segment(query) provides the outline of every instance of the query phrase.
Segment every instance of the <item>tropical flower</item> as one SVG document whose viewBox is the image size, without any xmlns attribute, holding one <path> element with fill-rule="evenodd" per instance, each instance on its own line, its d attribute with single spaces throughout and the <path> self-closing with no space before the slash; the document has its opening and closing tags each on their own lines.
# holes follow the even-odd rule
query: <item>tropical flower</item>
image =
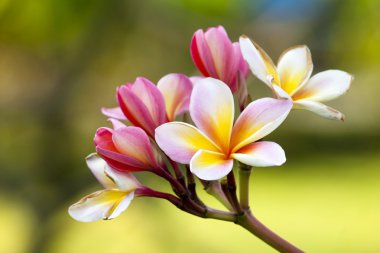
<svg viewBox="0 0 380 253">
<path fill-rule="evenodd" d="M 139 189 L 140 185 L 136 178 L 130 173 L 121 173 L 114 170 L 108 166 L 106 162 L 95 154 L 91 154 L 86 159 L 88 167 L 99 182 L 105 189 L 97 191 L 83 198 L 76 203 L 70 206 L 68 210 L 71 217 L 79 221 L 86 222 L 90 222 L 102 219 L 112 219 L 120 215 L 130 204 L 134 196 L 135 189 Z"/>
<path fill-rule="evenodd" d="M 174 122 L 163 124 L 156 129 L 155 139 L 162 150 L 174 161 L 185 164 L 190 164 L 190 170 L 201 179 L 208 180 L 217 180 L 227 175 L 232 169 L 234 159 L 252 166 L 268 166 L 281 165 L 286 161 L 283 149 L 276 143 L 265 141 L 259 141 L 278 127 L 284 121 L 292 106 L 291 101 L 268 98 L 259 99 L 249 104 L 234 123 L 234 102 L 232 93 L 226 84 L 219 80 L 211 78 L 205 78 L 198 81 L 194 86 L 190 101 L 190 115 L 197 128 L 189 124 L 181 122 Z"/>
<path fill-rule="evenodd" d="M 205 33 L 202 29 L 197 30 L 192 37 L 190 48 L 192 58 L 194 63 L 201 73 L 206 77 L 211 77 L 219 79 L 226 83 L 231 88 L 232 92 L 236 92 L 238 89 L 238 79 L 239 71 L 245 78 L 248 73 L 248 67 L 243 58 L 238 43 L 232 43 L 225 30 L 222 26 L 209 28 Z"/>
<path fill-rule="evenodd" d="M 149 135 L 154 136 L 154 129 L 158 126 L 169 121 L 172 121 L 178 115 L 188 110 L 189 100 L 192 88 L 192 84 L 189 78 L 182 74 L 169 74 L 160 79 L 157 86 L 147 79 L 142 77 L 137 78 L 134 83 L 129 83 L 118 88 L 117 91 L 117 99 L 120 107 L 112 108 L 103 108 L 102 111 L 106 116 L 117 119 L 124 120 L 128 119 L 132 124 L 145 130 Z"/>
<path fill-rule="evenodd" d="M 112 122 L 114 126 L 114 130 L 106 127 L 99 128 L 96 132 L 94 140 L 97 152 L 111 167 L 120 171 L 125 171 L 129 172 L 136 171 L 154 171 L 160 167 L 158 158 L 147 134 L 141 128 L 133 126 L 127 126 L 113 118 Z"/>
<path fill-rule="evenodd" d="M 328 119 L 343 120 L 344 116 L 342 113 L 321 103 L 322 102 L 334 99 L 345 93 L 349 88 L 353 77 L 349 74 L 340 70 L 329 70 L 318 73 L 310 78 L 313 68 L 313 66 L 310 52 L 307 46 L 297 46 L 286 50 L 280 57 L 276 68 L 270 58 L 263 49 L 243 35 L 240 39 L 240 45 L 243 56 L 249 65 L 252 72 L 256 77 L 268 85 L 278 97 L 287 97 L 293 101 L 295 109 L 306 109 Z"/>
</svg>

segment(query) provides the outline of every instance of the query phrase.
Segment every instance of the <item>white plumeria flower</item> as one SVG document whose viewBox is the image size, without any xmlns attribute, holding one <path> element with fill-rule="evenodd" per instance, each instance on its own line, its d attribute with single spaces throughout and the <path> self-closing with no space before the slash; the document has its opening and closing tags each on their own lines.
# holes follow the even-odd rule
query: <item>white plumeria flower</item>
<svg viewBox="0 0 380 253">
<path fill-rule="evenodd" d="M 90 222 L 103 219 L 107 220 L 112 219 L 120 215 L 130 204 L 134 196 L 134 192 L 140 185 L 135 177 L 130 173 L 121 173 L 116 171 L 109 167 L 105 161 L 96 154 L 91 154 L 85 159 L 90 170 L 105 189 L 97 191 L 83 198 L 76 203 L 69 207 L 68 211 L 71 217 L 82 222 Z"/>
<path fill-rule="evenodd" d="M 325 118 L 337 120 L 344 120 L 344 115 L 338 111 L 321 103 L 327 101 L 334 99 L 344 94 L 349 88 L 353 77 L 349 74 L 340 70 L 328 70 L 319 73 L 310 78 L 313 69 L 313 65 L 310 52 L 307 46 L 298 46 L 290 48 L 283 52 L 279 59 L 277 66 L 275 66 L 270 58 L 262 48 L 245 36 L 240 36 L 240 47 L 242 51 L 242 55 L 249 65 L 252 72 L 256 77 L 268 85 L 273 91 L 277 97 L 287 98 L 292 100 L 294 105 L 293 109 L 305 109 L 313 112 Z"/>
</svg>

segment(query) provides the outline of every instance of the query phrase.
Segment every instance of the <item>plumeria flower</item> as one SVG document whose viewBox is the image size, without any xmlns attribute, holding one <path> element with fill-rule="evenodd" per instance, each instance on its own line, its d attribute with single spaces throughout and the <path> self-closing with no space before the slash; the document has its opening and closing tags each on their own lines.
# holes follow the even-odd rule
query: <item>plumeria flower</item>
<svg viewBox="0 0 380 253">
<path fill-rule="evenodd" d="M 353 77 L 349 74 L 340 70 L 329 70 L 318 73 L 310 78 L 313 68 L 313 66 L 310 52 L 307 46 L 296 46 L 285 51 L 280 57 L 277 66 L 275 66 L 269 56 L 255 43 L 243 35 L 240 39 L 240 45 L 243 56 L 249 65 L 252 72 L 256 77 L 268 85 L 278 97 L 287 97 L 293 101 L 295 109 L 306 109 L 328 119 L 343 120 L 344 116 L 342 113 L 321 103 L 327 101 L 337 98 L 346 92 L 349 88 Z"/>
<path fill-rule="evenodd" d="M 76 203 L 69 207 L 69 213 L 71 217 L 79 221 L 86 222 L 90 222 L 105 219 L 107 220 L 112 219 L 118 216 L 127 209 L 134 197 L 135 190 L 139 188 L 140 184 L 134 176 L 130 173 L 121 173 L 116 171 L 109 167 L 105 161 L 95 154 L 91 154 L 86 159 L 88 167 L 99 182 L 105 189 L 97 191 L 83 198 Z"/>
<path fill-rule="evenodd" d="M 245 77 L 247 76 L 249 68 L 242 57 L 238 43 L 232 43 L 225 30 L 222 26 L 209 28 L 206 32 L 200 29 L 196 31 L 192 38 L 190 48 L 192 58 L 194 63 L 201 73 L 206 77 L 211 77 L 219 79 L 226 83 L 231 88 L 232 92 L 236 92 L 238 89 L 238 76 L 239 72 Z"/>
<path fill-rule="evenodd" d="M 192 88 L 192 84 L 189 78 L 182 74 L 168 74 L 159 80 L 157 86 L 147 79 L 142 77 L 137 78 L 134 83 L 129 83 L 118 88 L 117 91 L 117 99 L 120 107 L 112 108 L 103 108 L 102 111 L 106 116 L 117 119 L 124 120 L 128 119 L 132 124 L 145 130 L 149 135 L 154 136 L 154 129 L 158 126 L 169 121 L 173 121 L 176 116 L 187 111 L 188 110 L 189 100 Z"/>
<path fill-rule="evenodd" d="M 125 171 L 129 172 L 136 171 L 154 171 L 160 167 L 160 161 L 151 143 L 147 134 L 141 128 L 133 126 L 127 126 L 117 120 L 113 119 L 112 122 L 114 126 L 114 130 L 106 127 L 99 128 L 96 132 L 94 140 L 97 152 L 111 167 L 120 171 Z"/>
<path fill-rule="evenodd" d="M 181 122 L 174 122 L 163 124 L 157 128 L 155 137 L 158 145 L 171 159 L 177 162 L 190 165 L 190 171 L 203 180 L 216 180 L 225 176 L 233 169 L 233 159 L 252 166 L 276 166 L 285 163 L 285 157 L 283 149 L 277 143 L 265 141 L 259 141 L 278 127 L 285 119 L 292 107 L 291 101 L 268 98 L 259 99 L 249 104 L 234 123 L 234 102 L 232 93 L 226 84 L 219 80 L 211 78 L 206 78 L 198 81 L 194 86 L 190 101 L 189 113 L 196 126 Z"/>
</svg>

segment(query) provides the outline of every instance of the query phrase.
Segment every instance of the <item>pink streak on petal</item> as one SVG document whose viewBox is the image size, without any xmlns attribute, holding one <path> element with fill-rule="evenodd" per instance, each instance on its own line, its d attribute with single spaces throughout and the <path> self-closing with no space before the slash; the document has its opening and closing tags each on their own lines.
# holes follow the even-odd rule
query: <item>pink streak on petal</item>
<svg viewBox="0 0 380 253">
<path fill-rule="evenodd" d="M 113 130 L 109 128 L 103 127 L 98 129 L 97 130 L 94 138 L 94 142 L 95 146 L 102 142 L 107 142 L 112 141 L 112 136 Z"/>
<path fill-rule="evenodd" d="M 145 78 L 139 76 L 134 83 L 129 85 L 129 87 L 134 94 L 141 100 L 148 110 L 153 120 L 157 126 L 162 124 L 166 122 L 166 115 L 164 99 L 162 95 L 156 86 L 152 82 Z"/>
<path fill-rule="evenodd" d="M 139 97 L 130 90 L 130 88 L 124 85 L 118 88 L 117 95 L 118 102 L 124 114 L 133 125 L 143 128 L 148 133 L 153 137 L 154 130 L 157 126 L 152 117 L 149 111 Z"/>
<path fill-rule="evenodd" d="M 130 126 L 132 127 L 127 127 L 116 129 L 113 134 L 112 139 L 114 144 L 116 148 L 120 153 L 137 160 L 144 164 L 148 167 L 156 168 L 157 166 L 156 160 L 155 160 L 151 144 L 147 135 L 141 128 Z"/>
<path fill-rule="evenodd" d="M 113 118 L 109 118 L 108 121 L 110 121 L 112 123 L 114 131 L 115 130 L 119 128 L 126 127 L 127 127 L 125 124 L 118 120 Z"/>
<path fill-rule="evenodd" d="M 209 47 L 205 38 L 205 33 L 201 30 L 197 30 L 199 31 L 196 31 L 193 37 L 191 44 L 191 52 L 194 62 L 199 69 L 205 77 L 211 76 L 213 77 L 217 77 L 217 72 L 214 65 L 213 55 L 212 55 Z"/>
</svg>

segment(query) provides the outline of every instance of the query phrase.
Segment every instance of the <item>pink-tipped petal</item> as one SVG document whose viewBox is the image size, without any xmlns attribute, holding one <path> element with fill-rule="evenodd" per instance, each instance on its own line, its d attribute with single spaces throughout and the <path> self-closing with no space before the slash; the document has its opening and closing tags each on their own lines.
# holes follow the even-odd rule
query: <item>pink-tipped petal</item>
<svg viewBox="0 0 380 253">
<path fill-rule="evenodd" d="M 103 127 L 102 127 L 98 129 L 97 130 L 94 138 L 94 142 L 95 146 L 96 146 L 103 142 L 108 142 L 112 141 L 112 136 L 113 130 L 109 128 Z"/>
<path fill-rule="evenodd" d="M 255 101 L 251 102 L 238 118 L 233 129 L 232 138 L 232 147 L 233 153 L 245 146 L 264 137 L 276 129 L 285 119 L 289 113 L 292 107 L 292 102 L 289 100 L 282 100 L 270 98 L 263 98 Z"/>
<path fill-rule="evenodd" d="M 147 165 L 141 161 L 133 157 L 130 157 L 120 153 L 116 148 L 112 140 L 111 141 L 99 143 L 96 147 L 97 152 L 111 167 L 120 171 L 126 171 L 130 172 L 135 171 L 142 171 L 152 169 L 149 167 L 147 167 Z"/>
<path fill-rule="evenodd" d="M 201 80 L 194 86 L 190 101 L 190 115 L 196 126 L 224 151 L 228 152 L 229 148 L 230 140 L 234 117 L 234 102 L 232 93 L 226 84 L 219 80 L 211 78 L 206 78 Z"/>
<path fill-rule="evenodd" d="M 133 125 L 143 128 L 149 134 L 152 136 L 154 135 L 154 130 L 157 126 L 157 123 L 153 119 L 147 107 L 142 101 L 135 93 L 131 91 L 131 89 L 124 85 L 119 88 L 117 92 L 117 96 L 118 102 L 124 114 Z"/>
<path fill-rule="evenodd" d="M 252 166 L 260 167 L 275 166 L 279 166 L 283 164 L 286 160 L 285 153 L 284 151 L 277 143 L 265 141 L 262 141 L 254 143 L 245 146 L 232 155 L 233 158 L 245 164 Z"/>
<path fill-rule="evenodd" d="M 207 138 L 204 134 L 190 124 L 179 122 L 172 122 L 161 125 L 157 128 L 155 138 L 157 143 L 162 150 L 173 160 L 180 163 L 188 164 L 195 153 L 200 149 L 204 149 L 213 151 L 217 152 L 218 150 L 211 140 Z"/>
<path fill-rule="evenodd" d="M 249 38 L 245 36 L 241 36 L 239 41 L 241 50 L 243 57 L 248 64 L 253 74 L 259 79 L 265 83 L 271 88 L 273 82 L 274 84 L 281 85 L 279 80 L 276 68 L 273 63 L 269 56 L 266 54 L 264 50 L 259 47 L 256 43 L 252 42 Z"/>
<path fill-rule="evenodd" d="M 233 159 L 225 159 L 224 155 L 219 153 L 203 150 L 199 150 L 193 157 L 190 162 L 190 168 L 191 172 L 201 179 L 206 180 L 217 180 L 222 178 L 228 174 L 232 170 L 233 166 Z"/>
<path fill-rule="evenodd" d="M 337 70 L 328 70 L 319 73 L 315 75 L 306 83 L 304 87 L 297 92 L 293 97 L 294 100 L 302 100 L 302 99 L 320 102 L 331 100 L 336 98 L 342 95 L 347 92 L 353 79 L 351 75 L 343 71 Z"/>
<path fill-rule="evenodd" d="M 309 79 L 313 69 L 313 67 L 310 50 L 309 51 L 308 47 L 303 45 L 304 46 L 298 46 L 288 49 L 280 56 L 277 67 L 280 80 L 281 80 L 281 88 L 289 94 L 293 94 L 300 88 L 302 88 L 303 84 Z"/>
<path fill-rule="evenodd" d="M 108 117 L 121 120 L 127 120 L 126 116 L 125 116 L 120 107 L 108 108 L 104 108 L 104 106 L 101 110 L 102 114 Z"/>
<path fill-rule="evenodd" d="M 217 78 L 229 85 L 231 85 L 233 80 L 234 80 L 238 70 L 239 64 L 240 59 L 235 57 L 234 48 L 225 30 L 222 26 L 215 27 L 209 28 L 205 34 L 205 38 L 208 46 L 210 50 L 214 64 L 217 75 L 211 77 Z M 234 87 L 233 91 L 236 91 L 236 87 Z"/>
<path fill-rule="evenodd" d="M 128 86 L 134 94 L 141 100 L 148 110 L 153 120 L 157 126 L 166 122 L 166 117 L 165 104 L 164 99 L 161 93 L 158 89 L 152 82 L 145 78 L 140 77 L 135 80 L 136 81 Z"/>
<path fill-rule="evenodd" d="M 318 102 L 311 101 L 307 100 L 300 100 L 294 102 L 294 108 L 297 109 L 303 109 L 311 111 L 325 118 L 333 120 L 339 120 L 344 121 L 344 114 L 335 109 Z"/>
<path fill-rule="evenodd" d="M 130 203 L 134 196 L 134 190 L 128 191 L 124 191 L 107 189 L 107 190 L 98 191 L 91 194 L 83 198 L 78 202 L 69 207 L 68 211 L 71 217 L 79 221 L 84 222 L 91 222 L 103 219 L 107 220 L 112 219 L 116 217 L 128 207 Z"/>
<path fill-rule="evenodd" d="M 141 128 L 130 126 L 132 127 L 126 127 L 115 130 L 112 137 L 114 145 L 119 152 L 124 155 L 135 159 L 146 165 L 148 167 L 154 168 L 158 166 L 155 160 L 151 144 L 147 135 Z"/>
<path fill-rule="evenodd" d="M 189 78 L 182 74 L 169 74 L 158 80 L 157 87 L 163 95 L 165 103 L 167 116 L 169 121 L 173 121 L 176 115 L 180 114 L 184 112 L 188 111 L 190 99 L 192 88 L 192 84 Z"/>
<path fill-rule="evenodd" d="M 211 76 L 215 76 L 217 75 L 211 53 L 206 41 L 204 32 L 200 29 L 194 33 L 194 34 L 191 41 L 190 50 L 193 61 L 196 66 L 205 77 Z"/>
</svg>

